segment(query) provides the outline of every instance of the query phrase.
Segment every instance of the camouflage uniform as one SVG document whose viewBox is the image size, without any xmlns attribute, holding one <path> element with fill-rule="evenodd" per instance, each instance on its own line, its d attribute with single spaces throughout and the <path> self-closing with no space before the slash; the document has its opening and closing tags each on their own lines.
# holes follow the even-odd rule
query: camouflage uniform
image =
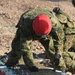
<svg viewBox="0 0 75 75">
<path fill-rule="evenodd" d="M 64 12 L 60 10 L 59 13 L 56 13 L 56 16 L 61 24 L 62 24 L 65 36 L 64 39 L 64 41 L 63 45 L 64 43 L 63 49 L 63 53 L 60 49 L 61 54 L 62 53 L 61 57 L 62 56 L 60 59 L 60 64 L 58 65 L 64 67 L 61 65 L 64 65 L 65 68 L 71 70 L 75 70 L 75 55 L 74 57 L 75 53 L 75 21 L 70 19 L 70 17 Z M 63 61 L 63 62 L 62 63 L 62 61 Z M 63 64 L 63 63 L 64 63 L 65 64 Z"/>
<path fill-rule="evenodd" d="M 73 46 L 72 42 L 71 45 L 67 47 L 67 41 L 70 39 L 66 37 L 69 37 L 67 36 L 71 34 L 71 31 L 70 33 L 66 30 L 70 30 L 67 28 L 71 28 L 71 29 L 75 27 L 73 26 L 74 27 L 69 26 L 71 25 L 69 24 L 74 22 L 72 21 L 66 16 L 63 17 L 62 15 L 61 17 L 62 13 L 56 14 L 55 12 L 47 10 L 39 9 L 32 9 L 30 10 L 29 10 L 22 15 L 16 27 L 18 28 L 14 39 L 12 42 L 12 51 L 10 56 L 8 62 L 18 62 L 18 61 L 22 54 L 25 63 L 27 66 L 31 66 L 34 65 L 33 57 L 32 52 L 30 45 L 33 40 L 38 40 L 41 44 L 42 42 L 42 44 L 48 53 L 48 55 L 52 62 L 54 58 L 54 57 L 56 54 L 60 54 L 61 56 L 59 66 L 63 67 L 63 64 L 65 68 L 67 64 L 67 67 L 72 68 L 74 69 L 75 65 L 72 67 L 70 65 L 69 67 L 68 61 L 68 60 L 65 59 L 69 57 L 72 61 L 73 59 L 70 58 L 70 53 L 71 53 L 73 52 L 68 52 L 69 47 L 71 48 Z M 45 37 L 47 38 L 43 39 L 39 36 L 36 35 L 32 28 L 32 23 L 35 17 L 39 15 L 40 14 L 45 14 L 51 19 L 52 23 L 52 30 L 50 34 Z M 15 58 L 10 58 L 13 57 L 14 54 L 15 56 Z M 73 56 L 72 53 L 71 55 Z M 63 59 L 65 60 L 62 60 Z M 68 63 L 65 63 L 66 62 Z"/>
</svg>

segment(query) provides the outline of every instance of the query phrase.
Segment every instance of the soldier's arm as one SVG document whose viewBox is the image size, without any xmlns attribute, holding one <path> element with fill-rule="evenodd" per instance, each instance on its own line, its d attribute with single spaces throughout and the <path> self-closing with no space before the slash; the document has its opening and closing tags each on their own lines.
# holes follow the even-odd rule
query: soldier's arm
<svg viewBox="0 0 75 75">
<path fill-rule="evenodd" d="M 51 33 L 53 38 L 55 41 L 54 40 L 55 46 L 56 54 L 60 54 L 60 56 L 63 50 L 63 44 L 64 36 L 64 32 L 63 28 L 61 24 L 56 16 L 57 15 L 55 15 L 51 17 L 53 27 L 52 32 L 53 33 Z"/>
<path fill-rule="evenodd" d="M 53 63 L 54 68 L 55 67 L 59 65 L 60 59 L 61 56 L 62 58 L 63 46 L 64 42 L 63 44 L 64 38 L 64 33 L 62 28 L 61 27 L 59 28 L 58 26 L 57 28 L 53 28 L 52 34 L 52 38 L 54 41 L 53 40 L 54 44 L 54 48 L 53 52 L 55 50 L 54 58 Z M 49 48 L 52 50 L 51 47 Z M 51 52 L 52 52 L 53 51 L 51 51 Z"/>
<path fill-rule="evenodd" d="M 56 54 L 58 54 L 62 55 L 63 50 L 63 46 L 64 42 L 63 44 L 64 38 L 64 33 L 63 29 L 58 27 L 57 29 L 56 27 L 56 31 L 54 28 L 53 36 L 52 37 L 56 40 L 54 41 L 55 45 Z"/>
</svg>

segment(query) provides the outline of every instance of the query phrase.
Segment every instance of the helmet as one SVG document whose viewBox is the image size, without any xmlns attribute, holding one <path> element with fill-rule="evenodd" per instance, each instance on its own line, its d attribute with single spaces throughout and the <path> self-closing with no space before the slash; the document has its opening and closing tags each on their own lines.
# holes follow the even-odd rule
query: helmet
<svg viewBox="0 0 75 75">
<path fill-rule="evenodd" d="M 33 24 L 32 25 L 33 29 L 38 36 L 45 35 L 49 34 L 51 32 L 52 26 L 50 18 L 46 15 L 45 14 L 41 14 L 39 15 L 33 20 Z"/>
</svg>

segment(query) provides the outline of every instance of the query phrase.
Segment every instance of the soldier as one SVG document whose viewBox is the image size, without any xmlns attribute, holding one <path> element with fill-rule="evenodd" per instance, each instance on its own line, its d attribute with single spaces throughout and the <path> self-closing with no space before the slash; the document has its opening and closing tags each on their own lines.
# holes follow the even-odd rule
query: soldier
<svg viewBox="0 0 75 75">
<path fill-rule="evenodd" d="M 20 59 L 21 55 L 23 56 L 24 61 L 26 65 L 27 67 L 28 65 L 29 70 L 33 72 L 38 71 L 38 67 L 36 67 L 36 65 L 34 63 L 32 52 L 30 45 L 33 40 L 38 40 L 41 44 L 42 42 L 42 44 L 46 50 L 48 54 L 47 56 L 50 58 L 51 62 L 58 66 L 62 69 L 63 65 L 66 69 L 67 64 L 65 64 L 67 56 L 65 55 L 68 54 L 69 54 L 68 49 L 65 45 L 66 45 L 65 43 L 65 39 L 67 36 L 66 37 L 64 36 L 68 33 L 66 32 L 70 33 L 71 34 L 73 32 L 74 34 L 75 31 L 73 31 L 72 30 L 72 28 L 75 28 L 70 26 L 70 25 L 74 24 L 75 25 L 73 22 L 73 21 L 70 20 L 69 16 L 66 15 L 62 13 L 62 11 L 58 8 L 54 8 L 54 10 L 52 11 L 41 9 L 31 9 L 26 12 L 23 14 L 22 15 L 17 25 L 15 26 L 18 28 L 16 33 L 15 37 L 12 42 L 12 50 L 8 60 L 6 64 L 6 65 L 10 67 L 11 66 L 13 66 L 17 64 L 19 59 Z M 68 29 L 64 27 L 69 27 L 71 30 L 71 33 L 70 31 L 68 32 Z M 75 65 L 74 64 L 72 68 L 71 66 L 71 69 L 75 69 Z M 71 22 L 72 24 L 70 24 Z M 73 46 L 72 44 L 71 46 Z"/>
<path fill-rule="evenodd" d="M 58 8 L 57 7 L 52 10 L 54 11 L 56 16 L 61 24 L 62 24 L 64 32 L 65 35 L 63 45 L 64 43 L 63 50 L 60 50 L 61 56 L 59 64 L 59 66 L 62 66 L 62 69 L 64 67 L 62 65 L 64 65 L 65 70 L 66 68 L 66 70 L 75 71 L 75 55 L 74 57 L 75 53 L 75 21 L 70 18 L 66 13 L 62 11 Z M 64 63 L 65 63 L 66 64 L 64 64 Z"/>
</svg>

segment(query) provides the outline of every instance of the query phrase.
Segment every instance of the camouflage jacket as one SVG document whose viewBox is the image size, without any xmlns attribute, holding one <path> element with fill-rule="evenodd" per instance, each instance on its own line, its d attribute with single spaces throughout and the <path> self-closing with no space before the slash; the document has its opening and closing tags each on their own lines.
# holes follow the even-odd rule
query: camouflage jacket
<svg viewBox="0 0 75 75">
<path fill-rule="evenodd" d="M 21 34 L 21 38 L 26 38 L 28 40 L 38 40 L 40 37 L 36 35 L 32 28 L 32 23 L 35 17 L 40 14 L 44 14 L 49 15 L 47 16 L 51 19 L 52 23 L 52 29 L 51 33 L 47 36 L 47 39 L 52 40 L 50 39 L 54 40 L 50 43 L 49 47 L 50 46 L 49 48 L 53 50 L 54 48 L 58 55 L 59 53 L 61 56 L 62 51 L 66 48 L 64 48 L 65 37 L 66 35 L 75 34 L 75 21 L 71 20 L 68 15 L 67 15 L 63 12 L 60 10 L 59 12 L 61 13 L 57 14 L 55 12 L 47 10 L 39 9 L 32 9 L 27 11 L 23 14 L 22 15 L 16 27 L 18 27 L 19 30 L 20 28 Z"/>
</svg>

